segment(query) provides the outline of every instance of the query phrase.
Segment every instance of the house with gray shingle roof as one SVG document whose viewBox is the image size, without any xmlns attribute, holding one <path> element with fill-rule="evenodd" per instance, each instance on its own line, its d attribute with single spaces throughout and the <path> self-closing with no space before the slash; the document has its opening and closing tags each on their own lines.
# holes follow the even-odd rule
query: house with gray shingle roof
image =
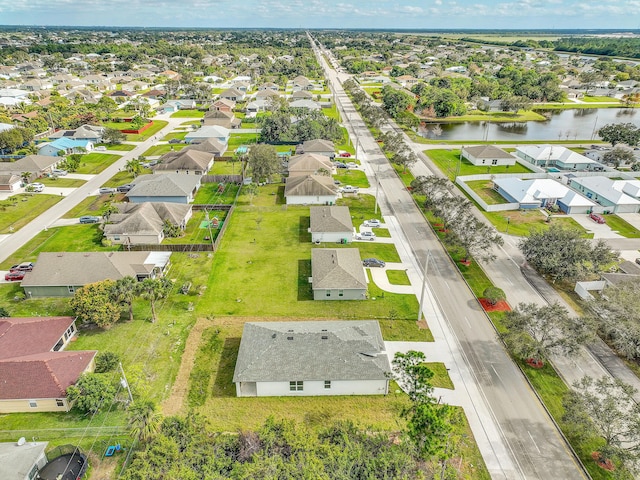
<svg viewBox="0 0 640 480">
<path fill-rule="evenodd" d="M 171 172 L 196 175 L 205 175 L 213 167 L 215 155 L 204 151 L 189 149 L 175 152 L 169 152 L 161 157 L 159 163 L 152 167 L 153 173 L 166 173 Z"/>
<path fill-rule="evenodd" d="M 317 174 L 322 174 L 322 170 L 328 174 L 336 174 L 336 168 L 329 157 L 323 155 L 311 153 L 305 153 L 300 155 L 296 155 L 290 158 L 288 164 L 288 171 L 290 176 L 308 175 Z"/>
<path fill-rule="evenodd" d="M 327 156 L 332 159 L 335 157 L 335 147 L 333 142 L 329 140 L 319 139 L 313 140 L 308 140 L 300 144 L 296 148 L 296 154 L 310 153 L 314 153 Z"/>
<path fill-rule="evenodd" d="M 480 145 L 478 146 L 464 147 L 461 153 L 462 157 L 468 160 L 472 164 L 476 166 L 491 166 L 514 165 L 516 161 L 515 157 L 501 149 L 492 145 Z"/>
<path fill-rule="evenodd" d="M 334 249 L 312 248 L 311 262 L 312 276 L 309 280 L 312 286 L 314 300 L 361 300 L 366 299 L 367 291 L 367 280 L 358 248 L 338 248 Z"/>
<path fill-rule="evenodd" d="M 233 379 L 238 397 L 267 396 L 371 395 L 387 394 L 391 369 L 379 325 L 377 321 L 302 321 L 298 322 L 253 322 L 245 323 Z"/>
<path fill-rule="evenodd" d="M 177 173 L 165 173 L 160 175 L 156 174 L 144 175 L 138 176 L 133 182 L 133 186 L 127 194 L 128 200 L 133 203 L 156 202 L 191 203 L 194 199 L 195 195 L 201 184 L 201 175 L 188 175 Z"/>
<path fill-rule="evenodd" d="M 350 243 L 353 237 L 353 233 L 354 229 L 350 213 L 349 208 L 345 206 L 320 206 L 320 207 L 310 207 L 310 231 L 312 238 L 312 242 L 316 243 L 325 242 Z"/>
<path fill-rule="evenodd" d="M 284 194 L 286 199 L 286 204 L 300 204 L 305 205 L 309 204 L 322 205 L 331 205 L 336 202 L 338 195 L 337 187 L 334 183 L 333 178 L 329 176 L 315 175 L 303 175 L 299 176 L 288 177 L 286 181 Z"/>
</svg>

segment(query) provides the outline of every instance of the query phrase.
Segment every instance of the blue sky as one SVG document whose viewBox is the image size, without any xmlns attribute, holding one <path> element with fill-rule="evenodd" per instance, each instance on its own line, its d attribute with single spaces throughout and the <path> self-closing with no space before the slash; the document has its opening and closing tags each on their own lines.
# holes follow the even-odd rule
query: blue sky
<svg viewBox="0 0 640 480">
<path fill-rule="evenodd" d="M 19 25 L 73 25 L 171 27 L 208 27 L 221 28 L 230 27 L 345 28 L 485 28 L 541 28 L 545 29 L 590 28 L 640 29 L 640 0 L 404 0 L 355 1 L 343 0 L 118 0 L 0 0 L 0 24 Z"/>
</svg>

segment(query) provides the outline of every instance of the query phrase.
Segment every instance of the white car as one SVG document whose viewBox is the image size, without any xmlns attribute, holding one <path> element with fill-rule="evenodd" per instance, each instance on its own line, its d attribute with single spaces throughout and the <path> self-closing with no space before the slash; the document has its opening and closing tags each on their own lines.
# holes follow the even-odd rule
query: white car
<svg viewBox="0 0 640 480">
<path fill-rule="evenodd" d="M 349 185 L 346 185 L 342 187 L 338 190 L 342 193 L 358 193 L 360 188 Z"/>
<path fill-rule="evenodd" d="M 54 175 L 59 176 L 63 176 L 67 175 L 68 172 L 66 170 L 60 169 L 53 169 L 52 172 Z"/>
<path fill-rule="evenodd" d="M 357 164 L 354 162 L 350 162 L 346 163 L 348 169 L 354 169 L 358 168 L 358 164 Z"/>
<path fill-rule="evenodd" d="M 356 240 L 365 240 L 374 241 L 376 237 L 376 235 L 372 232 L 368 231 L 364 231 L 364 232 L 357 233 L 355 236 Z"/>
<path fill-rule="evenodd" d="M 32 183 L 28 185 L 27 184 L 26 190 L 28 191 L 39 192 L 43 192 L 45 185 L 41 183 Z"/>
<path fill-rule="evenodd" d="M 364 226 L 367 227 L 379 228 L 381 225 L 381 224 L 380 220 L 376 219 L 368 219 L 370 220 L 365 220 L 363 223 Z"/>
</svg>

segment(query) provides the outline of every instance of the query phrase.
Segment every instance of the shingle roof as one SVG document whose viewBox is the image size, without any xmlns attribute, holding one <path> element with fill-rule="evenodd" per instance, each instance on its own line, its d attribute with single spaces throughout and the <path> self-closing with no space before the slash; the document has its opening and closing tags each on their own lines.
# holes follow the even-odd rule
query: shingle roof
<svg viewBox="0 0 640 480">
<path fill-rule="evenodd" d="M 201 180 L 199 176 L 170 173 L 159 175 L 150 174 L 138 176 L 134 182 L 134 186 L 127 194 L 128 197 L 144 196 L 176 197 L 188 196 L 194 191 L 199 184 Z"/>
<path fill-rule="evenodd" d="M 21 318 L 9 317 L 0 319 L 0 360 L 22 355 L 27 355 L 51 351 L 67 328 L 75 321 L 73 317 L 27 317 Z"/>
<path fill-rule="evenodd" d="M 60 158 L 56 157 L 41 155 L 28 155 L 14 162 L 0 162 L 0 171 L 22 172 L 24 171 L 39 172 L 48 168 L 60 161 Z"/>
<path fill-rule="evenodd" d="M 226 151 L 227 146 L 223 144 L 214 138 L 208 138 L 202 142 L 195 144 L 191 144 L 183 149 L 183 151 L 188 150 L 193 150 L 206 152 L 220 155 Z"/>
<path fill-rule="evenodd" d="M 302 143 L 303 152 L 308 153 L 328 151 L 335 151 L 334 143 L 332 141 L 321 139 L 317 139 L 315 140 L 309 140 Z"/>
<path fill-rule="evenodd" d="M 477 158 L 502 158 L 513 159 L 514 157 L 510 154 L 499 148 L 492 145 L 480 145 L 478 146 L 464 147 L 465 151 Z"/>
<path fill-rule="evenodd" d="M 167 171 L 176 170 L 199 171 L 207 171 L 213 163 L 214 155 L 210 153 L 193 149 L 188 149 L 175 152 L 170 152 L 164 155 L 160 158 L 160 162 L 153 167 L 153 171 Z"/>
<path fill-rule="evenodd" d="M 312 233 L 324 233 L 353 232 L 353 225 L 348 206 L 320 206 L 320 207 L 310 207 L 310 229 Z"/>
<path fill-rule="evenodd" d="M 357 248 L 342 248 L 336 249 L 314 248 L 312 251 L 312 280 L 313 289 L 367 289 L 367 282 L 359 251 Z"/>
<path fill-rule="evenodd" d="M 329 157 L 320 154 L 310 153 L 305 153 L 300 155 L 296 155 L 290 158 L 288 165 L 289 172 L 315 172 L 321 169 L 325 169 L 330 173 L 334 167 Z"/>
<path fill-rule="evenodd" d="M 337 380 L 379 380 L 388 378 L 391 370 L 385 348 L 377 321 L 310 321 L 308 322 L 258 322 L 245 324 L 233 379 L 234 382 Z"/>
<path fill-rule="evenodd" d="M 304 176 L 287 177 L 286 181 L 285 190 L 285 196 L 316 196 L 337 195 L 337 188 L 333 181 L 332 177 L 328 176 L 312 175 L 308 175 Z"/>
<path fill-rule="evenodd" d="M 141 203 L 128 203 L 114 204 L 118 209 L 118 213 L 112 214 L 109 218 L 109 223 L 103 226 L 105 235 L 158 235 L 164 229 L 164 221 L 168 220 L 173 224 L 178 226 L 183 224 L 186 217 L 191 210 L 191 205 L 185 204 L 165 202 L 145 202 Z"/>
</svg>

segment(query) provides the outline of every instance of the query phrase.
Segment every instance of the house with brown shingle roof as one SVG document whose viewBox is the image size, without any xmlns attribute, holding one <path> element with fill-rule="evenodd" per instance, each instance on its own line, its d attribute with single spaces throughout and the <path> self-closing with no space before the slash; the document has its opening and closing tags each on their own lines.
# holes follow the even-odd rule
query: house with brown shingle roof
<svg viewBox="0 0 640 480">
<path fill-rule="evenodd" d="M 74 317 L 33 317 L 21 318 L 0 318 L 0 413 L 58 411 L 68 411 L 72 406 L 66 397 L 66 389 L 75 383 L 82 373 L 93 371 L 96 351 L 63 351 L 75 334 L 76 329 Z"/>
<path fill-rule="evenodd" d="M 169 152 L 161 157 L 159 163 L 152 167 L 153 173 L 179 173 L 197 175 L 205 175 L 213 167 L 215 154 L 204 151 L 200 151 L 192 149 L 188 149 L 175 152 Z"/>
<path fill-rule="evenodd" d="M 292 156 L 288 163 L 288 168 L 289 176 L 294 176 L 318 174 L 322 175 L 324 171 L 329 175 L 337 173 L 335 167 L 330 158 L 327 156 L 311 153 L 304 153 L 304 154 Z"/>
<path fill-rule="evenodd" d="M 228 129 L 234 129 L 239 128 L 241 124 L 241 120 L 235 117 L 234 112 L 219 110 L 213 110 L 206 112 L 202 122 L 203 125 L 216 125 L 224 127 Z"/>
</svg>

